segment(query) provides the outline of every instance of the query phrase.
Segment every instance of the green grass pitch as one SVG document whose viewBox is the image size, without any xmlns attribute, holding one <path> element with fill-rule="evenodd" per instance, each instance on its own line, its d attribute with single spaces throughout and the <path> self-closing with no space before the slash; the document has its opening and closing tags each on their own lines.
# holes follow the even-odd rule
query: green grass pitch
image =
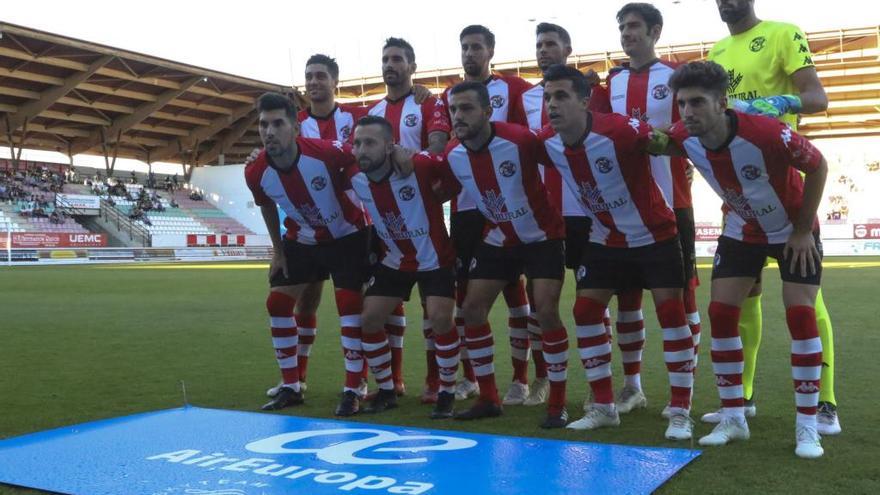
<svg viewBox="0 0 880 495">
<path fill-rule="evenodd" d="M 185 381 L 190 403 L 205 407 L 255 411 L 267 400 L 263 392 L 279 378 L 269 337 L 264 303 L 267 287 L 265 264 L 231 263 L 198 265 L 110 265 L 0 268 L 0 438 L 88 421 L 181 406 L 180 382 Z M 711 448 L 658 491 L 663 494 L 880 493 L 880 436 L 877 431 L 878 409 L 872 380 L 880 375 L 880 336 L 877 332 L 880 258 L 828 258 L 823 283 L 826 301 L 834 323 L 836 355 L 836 389 L 843 435 L 824 439 L 825 457 L 815 462 L 794 457 L 794 405 L 789 363 L 789 340 L 781 300 L 781 288 L 775 264 L 765 270 L 764 329 L 756 388 L 758 417 L 750 421 L 752 440 L 720 448 Z M 397 410 L 379 417 L 358 417 L 359 421 L 500 434 L 639 445 L 691 447 L 690 443 L 675 443 L 663 439 L 666 422 L 658 416 L 668 394 L 662 356 L 662 339 L 649 297 L 646 293 L 647 344 L 642 376 L 650 407 L 623 417 L 620 428 L 583 433 L 567 430 L 545 431 L 538 428 L 544 408 L 509 407 L 502 418 L 471 423 L 428 420 L 429 407 L 417 403 L 425 366 L 418 304 L 407 305 L 406 374 L 408 393 Z M 327 284 L 319 317 L 319 332 L 310 363 L 307 405 L 279 413 L 331 418 L 342 380 L 337 318 L 330 288 Z M 709 270 L 701 267 L 698 300 L 705 327 L 692 414 L 695 418 L 719 404 L 710 369 L 708 316 Z M 502 393 L 511 374 L 507 346 L 506 309 L 500 300 L 490 315 L 496 337 L 496 369 Z M 575 349 L 571 348 L 568 410 L 576 419 L 588 388 Z M 561 313 L 571 333 L 574 291 L 570 278 L 563 291 Z M 615 346 L 615 384 L 622 382 L 619 354 Z M 24 494 L 37 492 L 0 486 L 0 493 Z M 708 433 L 711 427 L 697 423 L 695 437 Z"/>
</svg>

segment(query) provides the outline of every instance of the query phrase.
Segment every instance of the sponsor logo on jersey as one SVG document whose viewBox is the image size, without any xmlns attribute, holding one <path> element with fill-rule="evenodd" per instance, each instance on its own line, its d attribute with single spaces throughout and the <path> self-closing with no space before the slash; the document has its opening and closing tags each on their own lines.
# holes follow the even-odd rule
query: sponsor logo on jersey
<svg viewBox="0 0 880 495">
<path fill-rule="evenodd" d="M 633 118 L 629 120 L 628 124 L 634 131 L 637 135 L 639 133 L 640 127 L 642 121 L 638 118 Z"/>
<path fill-rule="evenodd" d="M 335 221 L 339 216 L 339 212 L 337 211 L 332 214 L 329 218 L 323 216 L 319 208 L 315 205 L 305 205 L 296 208 L 298 212 L 304 219 L 309 226 L 313 227 L 325 227 Z"/>
<path fill-rule="evenodd" d="M 419 120 L 418 115 L 414 114 L 409 114 L 405 116 L 404 120 L 404 124 L 408 127 L 414 127 L 419 124 Z"/>
<path fill-rule="evenodd" d="M 728 72 L 729 81 L 728 88 L 728 93 L 733 93 L 737 88 L 743 79 L 743 74 L 737 74 L 735 70 L 731 69 Z"/>
<path fill-rule="evenodd" d="M 670 95 L 671 91 L 669 87 L 665 84 L 657 84 L 652 90 L 652 95 L 654 99 L 661 100 L 666 99 Z"/>
<path fill-rule="evenodd" d="M 599 157 L 595 163 L 597 168 L 601 173 L 606 174 L 613 170 L 613 162 L 606 157 Z"/>
<path fill-rule="evenodd" d="M 414 230 L 408 230 L 406 226 L 404 215 L 398 215 L 392 212 L 389 212 L 382 215 L 382 221 L 387 230 L 387 234 L 378 229 L 379 234 L 383 239 L 394 240 L 407 240 L 416 238 L 422 236 L 427 235 L 427 229 L 423 228 L 418 228 Z"/>
<path fill-rule="evenodd" d="M 752 181 L 757 179 L 761 177 L 762 173 L 761 169 L 754 165 L 747 165 L 742 167 L 740 171 L 742 177 L 747 180 Z"/>
<path fill-rule="evenodd" d="M 516 174 L 517 168 L 516 164 L 512 161 L 506 160 L 499 165 L 499 171 L 503 177 L 511 177 Z"/>
<path fill-rule="evenodd" d="M 413 187 L 409 185 L 405 185 L 399 189 L 398 194 L 399 198 L 404 201 L 408 201 L 412 200 L 415 196 L 415 191 Z"/>
<path fill-rule="evenodd" d="M 527 214 L 526 206 L 513 211 L 505 211 L 506 207 L 506 198 L 492 189 L 483 195 L 481 199 L 490 220 L 496 223 L 503 222 L 507 222 L 521 217 Z"/>
<path fill-rule="evenodd" d="M 721 257 L 720 253 L 716 252 L 713 262 L 714 266 L 717 267 L 721 265 Z"/>
<path fill-rule="evenodd" d="M 504 97 L 501 95 L 493 95 L 490 99 L 491 106 L 496 109 L 499 108 L 503 107 L 506 101 Z"/>
<path fill-rule="evenodd" d="M 319 191 L 323 190 L 327 185 L 327 179 L 323 176 L 315 176 L 311 181 L 311 185 L 314 190 Z"/>
<path fill-rule="evenodd" d="M 580 199 L 583 205 L 595 214 L 610 211 L 627 205 L 629 202 L 626 197 L 620 197 L 613 201 L 607 202 L 603 199 L 601 190 L 588 182 L 584 181 L 578 185 L 578 190 Z"/>
<path fill-rule="evenodd" d="M 766 43 L 766 37 L 760 36 L 753 39 L 750 43 L 749 48 L 751 51 L 756 53 L 760 51 L 765 47 Z"/>
</svg>

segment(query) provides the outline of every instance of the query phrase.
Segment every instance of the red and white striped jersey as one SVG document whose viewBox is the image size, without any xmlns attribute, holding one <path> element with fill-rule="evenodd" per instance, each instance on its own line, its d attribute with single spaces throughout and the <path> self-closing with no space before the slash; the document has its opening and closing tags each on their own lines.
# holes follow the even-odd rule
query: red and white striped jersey
<svg viewBox="0 0 880 495">
<path fill-rule="evenodd" d="M 389 177 L 379 182 L 372 182 L 355 163 L 346 171 L 352 188 L 369 213 L 383 246 L 381 261 L 387 267 L 405 272 L 426 271 L 452 266 L 455 258 L 454 250 L 446 229 L 441 202 L 432 189 L 432 184 L 439 180 L 440 164 L 446 163 L 443 158 L 431 155 L 427 151 L 413 156 L 414 172 L 405 178 L 393 171 Z M 459 192 L 456 183 L 452 192 Z"/>
<path fill-rule="evenodd" d="M 378 101 L 368 108 L 368 114 L 383 117 L 392 125 L 394 142 L 408 149 L 417 150 L 424 150 L 429 146 L 428 137 L 431 132 L 440 131 L 448 134 L 451 129 L 447 112 L 442 101 L 434 97 L 427 97 L 421 105 L 415 103 L 415 96 L 411 93 L 404 97 L 393 101 L 386 98 Z"/>
<path fill-rule="evenodd" d="M 594 220 L 589 241 L 611 247 L 631 248 L 648 245 L 673 238 L 677 232 L 675 215 L 670 206 L 665 202 L 653 176 L 646 148 L 651 138 L 652 128 L 642 121 L 615 114 L 591 113 L 586 136 L 581 144 L 575 147 L 567 147 L 555 131 L 548 126 L 540 135 L 546 154 L 545 163 L 554 166 L 560 173 L 568 188 L 577 195 L 584 211 Z"/>
<path fill-rule="evenodd" d="M 492 124 L 492 138 L 481 150 L 470 150 L 455 138 L 446 148 L 448 164 L 444 165 L 444 180 L 458 181 L 471 197 L 478 198 L 477 207 L 488 221 L 483 240 L 489 245 L 506 247 L 564 238 L 564 225 L 559 212 L 550 206 L 544 186 L 540 179 L 537 158 L 542 149 L 537 137 L 527 128 L 513 124 L 496 122 Z"/>
<path fill-rule="evenodd" d="M 787 242 L 793 230 L 793 223 L 803 202 L 804 181 L 798 170 L 809 173 L 817 169 L 823 158 L 820 152 L 806 139 L 792 130 L 788 125 L 774 118 L 744 114 L 728 110 L 733 128 L 732 136 L 726 145 L 717 150 L 706 149 L 697 138 L 690 136 L 681 121 L 670 128 L 670 137 L 687 155 L 708 183 L 723 201 L 722 210 L 724 217 L 723 236 L 755 244 L 779 244 Z"/>
<path fill-rule="evenodd" d="M 560 211 L 563 216 L 584 216 L 585 214 L 577 198 L 568 188 L 563 185 L 563 181 L 558 171 L 553 168 L 540 165 L 539 170 L 547 191 L 551 206 Z M 543 85 L 537 84 L 523 94 L 521 108 L 525 111 L 520 116 L 520 124 L 525 125 L 537 133 L 549 123 L 543 99 L 544 91 Z"/>
<path fill-rule="evenodd" d="M 636 70 L 627 65 L 611 70 L 607 80 L 607 91 L 596 91 L 590 101 L 590 109 L 597 112 L 621 114 L 644 121 L 655 127 L 666 127 L 680 119 L 674 93 L 668 85 L 669 80 L 679 63 L 656 60 L 645 67 Z M 692 206 L 690 187 L 683 164 L 672 161 L 684 160 L 679 157 L 655 156 L 651 158 L 652 170 L 666 200 L 675 208 L 688 208 Z"/>
<path fill-rule="evenodd" d="M 341 142 L 347 142 L 359 118 L 366 115 L 366 107 L 343 105 L 336 105 L 331 113 L 324 117 L 316 117 L 308 110 L 301 110 L 297 116 L 300 126 L 300 136 L 308 138 L 316 138 L 328 140 L 337 140 Z"/>
<path fill-rule="evenodd" d="M 256 160 L 245 167 L 246 182 L 253 195 L 255 203 L 260 206 L 279 205 L 286 215 L 284 222 L 287 232 L 286 236 L 303 244 L 319 244 L 333 241 L 362 229 L 365 225 L 364 216 L 360 206 L 344 193 L 347 180 L 342 171 L 355 161 L 348 147 L 340 142 L 298 137 L 296 141 L 299 152 L 292 167 L 286 171 L 280 171 L 263 149 Z"/>
<path fill-rule="evenodd" d="M 488 91 L 493 112 L 491 122 L 513 122 L 517 115 L 521 114 L 520 105 L 523 92 L 531 88 L 531 84 L 519 77 L 493 74 L 484 82 Z M 457 197 L 452 199 L 451 208 L 451 213 L 476 209 L 476 205 L 473 199 L 469 198 L 463 190 Z M 449 92 L 452 87 L 447 87 L 441 96 L 441 98 L 448 111 L 449 105 Z"/>
</svg>

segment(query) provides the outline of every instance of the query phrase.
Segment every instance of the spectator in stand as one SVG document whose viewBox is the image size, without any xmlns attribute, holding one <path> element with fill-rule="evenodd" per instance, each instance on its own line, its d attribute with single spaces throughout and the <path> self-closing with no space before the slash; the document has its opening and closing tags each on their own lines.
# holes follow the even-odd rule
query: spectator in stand
<svg viewBox="0 0 880 495">
<path fill-rule="evenodd" d="M 173 197 L 172 197 L 170 201 L 170 206 L 173 208 L 179 208 L 179 205 Z"/>
<path fill-rule="evenodd" d="M 164 182 L 164 186 L 165 190 L 171 192 L 173 189 L 173 185 L 170 176 L 166 176 Z"/>
</svg>

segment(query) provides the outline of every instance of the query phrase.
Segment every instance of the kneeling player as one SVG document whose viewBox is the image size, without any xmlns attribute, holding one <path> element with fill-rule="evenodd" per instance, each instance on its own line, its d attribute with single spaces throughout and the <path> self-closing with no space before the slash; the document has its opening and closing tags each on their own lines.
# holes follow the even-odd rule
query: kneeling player
<svg viewBox="0 0 880 495">
<path fill-rule="evenodd" d="M 675 91 L 682 119 L 669 130 L 673 145 L 685 153 L 723 201 L 724 226 L 714 261 L 709 312 L 712 339 L 711 353 L 718 391 L 722 402 L 723 418 L 710 435 L 700 438 L 700 445 L 722 445 L 734 440 L 749 438 L 750 432 L 745 418 L 742 381 L 743 367 L 743 349 L 738 327 L 741 306 L 762 270 L 768 255 L 779 261 L 787 323 L 792 338 L 791 360 L 796 402 L 796 456 L 814 459 L 823 455 L 816 419 L 822 361 L 822 347 L 817 328 L 815 303 L 821 277 L 821 246 L 816 215 L 827 173 L 827 164 L 819 151 L 784 123 L 768 117 L 748 115 L 727 109 L 728 73 L 715 62 L 692 62 L 677 69 L 669 83 Z"/>
<path fill-rule="evenodd" d="M 365 296 L 362 318 L 362 346 L 369 366 L 380 389 L 364 412 L 373 413 L 396 407 L 397 401 L 391 377 L 391 353 L 384 327 L 386 319 L 403 300 L 408 300 L 413 286 L 417 283 L 434 335 L 440 382 L 437 401 L 431 417 L 436 419 L 452 417 L 455 394 L 455 378 L 459 362 L 459 337 L 453 326 L 454 294 L 454 251 L 444 223 L 442 205 L 431 187 L 438 179 L 440 158 L 431 158 L 427 152 L 415 156 L 413 173 L 405 177 L 394 171 L 391 162 L 393 131 L 391 126 L 383 117 L 369 116 L 358 121 L 354 136 L 354 151 L 359 167 L 349 167 L 347 173 L 352 189 L 364 205 L 373 220 L 382 248 L 381 261 L 374 267 Z M 449 196 L 461 190 L 457 184 L 452 184 Z"/>
</svg>

